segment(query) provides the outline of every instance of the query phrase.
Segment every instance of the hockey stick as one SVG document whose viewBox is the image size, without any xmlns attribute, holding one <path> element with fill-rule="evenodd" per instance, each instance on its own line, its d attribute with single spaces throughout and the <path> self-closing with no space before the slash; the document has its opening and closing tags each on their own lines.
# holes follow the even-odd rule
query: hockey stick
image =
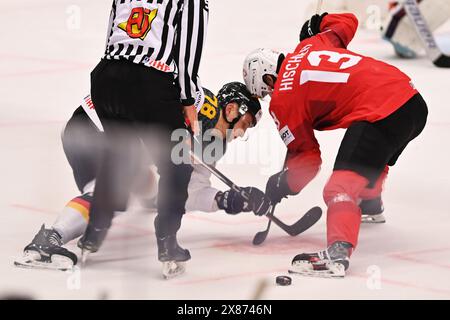
<svg viewBox="0 0 450 320">
<path fill-rule="evenodd" d="M 257 232 L 254 237 L 253 242 L 252 240 L 253 245 L 259 245 L 263 243 L 267 237 L 267 236 L 269 232 L 272 221 L 273 220 L 269 220 L 266 229 L 263 231 Z M 316 14 L 320 14 L 323 3 L 323 0 L 318 0 L 316 10 Z M 271 216 L 274 216 L 274 212 L 275 206 L 273 206 L 270 213 Z M 308 210 L 307 215 L 309 212 Z"/>
<path fill-rule="evenodd" d="M 404 0 L 403 4 L 406 12 L 412 24 L 413 24 L 418 36 L 422 42 L 426 50 L 427 54 L 434 64 L 435 66 L 445 68 L 450 68 L 450 56 L 444 54 L 438 46 L 433 35 L 433 34 L 429 28 L 427 23 L 422 14 L 416 0 Z"/>
<path fill-rule="evenodd" d="M 267 222 L 267 226 L 265 230 L 257 232 L 253 238 L 253 240 L 252 242 L 254 246 L 258 246 L 265 241 L 269 233 L 270 227 L 272 224 L 272 220 L 269 219 L 269 222 Z M 270 211 L 269 215 L 270 214 L 273 218 L 274 215 L 275 209 L 275 204 Z M 284 158 L 283 164 L 283 168 L 286 163 L 287 157 L 288 154 L 286 152 L 286 156 Z"/>
<path fill-rule="evenodd" d="M 267 214 L 266 216 L 284 231 L 291 236 L 296 236 L 302 233 L 311 227 L 321 218 L 322 214 L 322 208 L 315 206 L 306 212 L 298 221 L 291 225 L 288 225 L 284 223 L 272 214 Z M 261 243 L 252 243 L 256 245 Z"/>
<path fill-rule="evenodd" d="M 254 245 L 259 245 L 263 243 L 267 237 L 267 236 L 269 232 L 272 221 L 272 220 L 269 219 L 266 229 L 262 231 L 257 232 L 254 237 L 252 243 Z M 276 205 L 272 206 L 271 212 L 269 213 L 273 218 L 274 212 L 275 206 Z"/>
<path fill-rule="evenodd" d="M 269 220 L 267 226 L 265 230 L 257 232 L 254 237 L 252 243 L 254 245 L 259 245 L 263 243 L 267 237 L 271 226 L 272 220 Z M 274 216 L 275 205 L 274 205 L 271 210 L 270 215 L 273 216 Z M 285 164 L 287 159 L 287 152 L 286 154 L 283 166 L 283 168 Z"/>
<path fill-rule="evenodd" d="M 316 14 L 320 14 L 323 2 L 323 0 L 318 0 L 317 6 L 316 9 Z"/>
<path fill-rule="evenodd" d="M 278 226 L 287 233 L 292 236 L 296 236 L 309 228 L 319 220 L 321 216 L 322 212 L 321 207 L 313 207 L 301 218 L 297 222 L 292 225 L 288 225 L 284 223 L 273 215 L 267 214 L 266 217 L 274 222 Z M 240 193 L 247 199 L 249 198 L 249 195 L 241 188 L 235 184 L 218 170 L 214 167 L 205 163 L 190 150 L 190 155 L 193 160 L 202 166 L 216 176 L 220 180 L 227 185 L 232 189 Z"/>
</svg>

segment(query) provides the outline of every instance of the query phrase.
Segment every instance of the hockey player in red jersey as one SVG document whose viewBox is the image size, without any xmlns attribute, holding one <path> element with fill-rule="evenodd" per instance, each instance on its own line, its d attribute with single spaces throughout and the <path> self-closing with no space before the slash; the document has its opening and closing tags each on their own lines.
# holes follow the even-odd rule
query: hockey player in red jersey
<svg viewBox="0 0 450 320">
<path fill-rule="evenodd" d="M 362 209 L 377 203 L 381 212 L 381 189 L 389 167 L 395 164 L 399 156 L 408 143 L 420 134 L 425 125 L 428 111 L 425 101 L 414 87 L 409 77 L 393 66 L 346 49 L 357 29 L 358 21 L 353 14 L 325 14 L 313 16 L 301 29 L 299 44 L 294 51 L 286 56 L 268 49 L 258 49 L 247 57 L 244 64 L 244 79 L 250 91 L 260 97 L 271 94 L 270 113 L 278 128 L 279 133 L 287 148 L 287 160 L 284 170 L 270 177 L 266 186 L 266 198 L 259 206 L 259 210 L 266 214 L 271 204 L 278 203 L 286 196 L 298 194 L 318 173 L 321 163 L 321 157 L 319 145 L 314 135 L 314 130 L 331 130 L 341 128 L 347 129 L 336 158 L 333 172 L 324 189 L 323 195 L 327 208 L 327 249 L 316 253 L 305 253 L 297 255 L 292 262 L 292 272 L 330 277 L 343 277 L 349 265 L 349 258 L 357 244 Z"/>
</svg>

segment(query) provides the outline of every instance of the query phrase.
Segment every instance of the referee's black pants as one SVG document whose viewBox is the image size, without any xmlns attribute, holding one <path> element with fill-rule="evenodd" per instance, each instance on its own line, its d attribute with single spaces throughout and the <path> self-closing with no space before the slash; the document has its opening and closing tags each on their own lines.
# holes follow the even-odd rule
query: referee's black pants
<svg viewBox="0 0 450 320">
<path fill-rule="evenodd" d="M 171 150 L 175 143 L 171 141 L 171 133 L 176 129 L 185 130 L 184 120 L 178 87 L 174 83 L 174 75 L 126 61 L 116 61 L 102 60 L 91 74 L 91 97 L 104 127 L 106 142 L 103 149 L 90 214 L 90 223 L 93 227 L 102 228 L 109 227 L 115 210 L 124 206 L 128 200 L 132 182 L 137 174 L 143 143 L 151 158 L 157 166 L 160 177 L 158 197 L 158 214 L 155 220 L 156 237 L 160 237 L 175 234 L 180 227 L 182 216 L 185 212 L 185 204 L 188 195 L 187 190 L 193 168 L 187 164 L 175 165 L 171 160 Z"/>
</svg>

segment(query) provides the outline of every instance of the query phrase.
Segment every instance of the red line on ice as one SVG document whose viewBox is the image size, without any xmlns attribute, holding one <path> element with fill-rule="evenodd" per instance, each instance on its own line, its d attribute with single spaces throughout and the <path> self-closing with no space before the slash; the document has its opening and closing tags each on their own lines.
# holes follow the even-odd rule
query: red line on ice
<svg viewBox="0 0 450 320">
<path fill-rule="evenodd" d="M 445 248 L 440 248 L 425 250 L 414 251 L 393 253 L 388 255 L 389 257 L 405 261 L 407 261 L 419 264 L 437 267 L 441 268 L 450 269 L 450 264 L 435 262 L 428 260 L 424 258 L 420 258 L 414 257 L 422 254 L 437 253 L 445 251 L 450 251 L 450 247 L 443 247 Z M 448 254 L 443 256 L 448 257 Z M 439 261 L 439 259 L 436 260 Z"/>
</svg>

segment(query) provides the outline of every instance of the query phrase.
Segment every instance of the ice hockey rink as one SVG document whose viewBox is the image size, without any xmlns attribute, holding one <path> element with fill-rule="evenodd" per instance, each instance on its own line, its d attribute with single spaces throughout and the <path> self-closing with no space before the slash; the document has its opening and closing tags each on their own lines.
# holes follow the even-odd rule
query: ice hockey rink
<svg viewBox="0 0 450 320">
<path fill-rule="evenodd" d="M 50 226 L 60 211 L 78 192 L 61 146 L 60 133 L 64 124 L 89 90 L 89 75 L 103 53 L 111 0 L 1 1 L 0 8 L 0 121 L 1 169 L 0 210 L 2 218 L 0 245 L 0 296 L 14 294 L 40 299 L 276 299 L 450 299 L 450 293 L 450 151 L 450 70 L 436 69 L 425 56 L 415 60 L 401 60 L 395 57 L 391 46 L 376 31 L 360 29 L 349 49 L 392 63 L 409 75 L 428 103 L 430 113 L 426 130 L 406 150 L 390 174 L 384 195 L 387 223 L 378 225 L 362 225 L 358 249 L 352 256 L 350 268 L 345 279 L 328 279 L 293 277 L 292 285 L 284 287 L 275 285 L 275 277 L 286 273 L 295 254 L 324 248 L 326 236 L 325 214 L 315 226 L 297 237 L 290 237 L 274 225 L 263 245 L 255 247 L 251 242 L 255 233 L 265 229 L 268 220 L 250 213 L 233 216 L 222 213 L 189 212 L 185 215 L 179 237 L 180 244 L 190 250 L 192 256 L 184 275 L 169 281 L 163 280 L 157 256 L 153 222 L 154 216 L 133 203 L 129 211 L 117 217 L 101 250 L 92 256 L 84 267 L 70 272 L 22 269 L 13 266 L 13 261 L 34 236 L 43 222 Z M 241 80 L 242 62 L 247 53 L 258 47 L 268 47 L 289 53 L 296 45 L 309 1 L 285 0 L 278 2 L 266 0 L 211 0 L 208 38 L 200 72 L 203 85 L 215 92 L 226 82 Z M 217 168 L 242 186 L 252 185 L 264 189 L 267 178 L 280 169 L 284 155 L 284 146 L 267 111 L 267 100 L 263 105 L 264 116 L 258 127 L 252 130 L 248 141 L 234 141 L 229 146 L 227 155 Z M 294 222 L 309 208 L 316 205 L 326 208 L 322 198 L 322 189 L 332 170 L 335 155 L 344 130 L 316 134 L 321 145 L 323 164 L 320 174 L 299 196 L 285 200 L 277 207 L 276 216 L 288 222 Z M 450 24 L 436 33 L 438 43 L 450 53 Z M 227 187 L 213 177 L 213 185 L 223 189 Z M 67 246 L 79 254 L 75 240 Z"/>
</svg>

